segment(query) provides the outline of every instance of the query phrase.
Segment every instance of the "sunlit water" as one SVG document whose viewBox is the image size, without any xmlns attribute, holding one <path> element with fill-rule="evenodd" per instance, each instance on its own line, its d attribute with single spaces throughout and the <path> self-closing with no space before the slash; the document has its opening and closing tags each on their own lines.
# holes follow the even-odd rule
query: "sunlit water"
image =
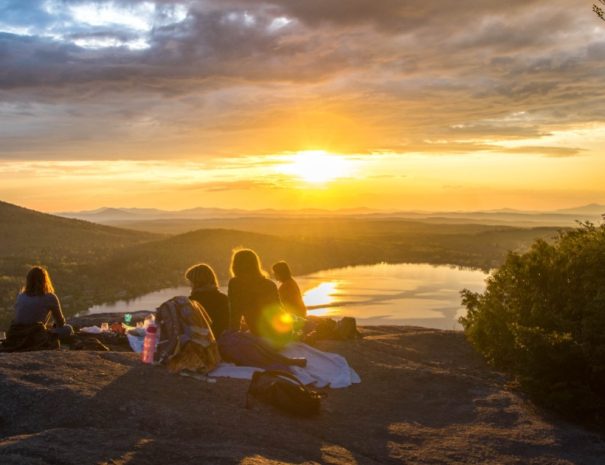
<svg viewBox="0 0 605 465">
<path fill-rule="evenodd" d="M 310 307 L 309 314 L 334 317 L 354 316 L 360 325 L 411 325 L 443 329 L 462 329 L 456 320 L 466 312 L 460 302 L 460 290 L 466 288 L 476 291 L 484 291 L 486 274 L 481 271 L 425 264 L 376 264 L 327 270 L 296 278 L 306 303 Z M 153 310 L 163 302 L 176 295 L 189 295 L 190 288 L 182 286 L 153 292 L 136 299 L 91 307 L 89 313 L 120 312 L 132 312 L 138 310 Z"/>
</svg>

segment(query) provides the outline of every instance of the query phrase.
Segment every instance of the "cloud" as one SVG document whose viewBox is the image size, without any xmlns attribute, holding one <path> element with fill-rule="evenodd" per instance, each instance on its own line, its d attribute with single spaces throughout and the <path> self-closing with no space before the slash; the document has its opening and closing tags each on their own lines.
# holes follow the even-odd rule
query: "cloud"
<svg viewBox="0 0 605 465">
<path fill-rule="evenodd" d="M 178 190 L 198 190 L 210 192 L 242 191 L 246 191 L 260 189 L 282 189 L 283 187 L 274 182 L 269 182 L 253 180 L 240 180 L 238 181 L 219 181 L 188 184 L 180 186 Z"/>
<path fill-rule="evenodd" d="M 577 156 L 584 150 L 578 148 L 570 147 L 534 146 L 522 146 L 518 147 L 499 150 L 504 153 L 535 154 L 544 155 L 542 156 L 557 158 Z"/>
<path fill-rule="evenodd" d="M 213 157 L 273 153 L 318 147 L 354 153 L 395 152 L 459 153 L 489 150 L 494 139 L 534 139 L 547 136 L 553 129 L 602 121 L 604 100 L 602 93 L 604 44 L 602 27 L 588 7 L 582 12 L 574 1 L 512 0 L 508 2 L 462 0 L 446 5 L 440 2 L 385 0 L 209 0 L 204 2 L 178 1 L 44 1 L 4 0 L 0 6 L 0 158 L 71 159 Z M 578 150 L 562 148 L 560 154 Z"/>
</svg>

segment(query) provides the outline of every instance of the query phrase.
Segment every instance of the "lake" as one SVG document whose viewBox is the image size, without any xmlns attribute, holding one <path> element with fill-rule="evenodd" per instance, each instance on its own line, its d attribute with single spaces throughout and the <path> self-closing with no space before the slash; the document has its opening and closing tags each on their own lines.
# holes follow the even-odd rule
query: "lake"
<svg viewBox="0 0 605 465">
<path fill-rule="evenodd" d="M 381 264 L 350 267 L 327 270 L 296 278 L 302 291 L 305 303 L 310 307 L 309 314 L 339 318 L 343 316 L 354 316 L 360 325 L 410 325 L 442 329 L 462 329 L 456 319 L 466 313 L 460 302 L 460 290 L 466 288 L 476 291 L 484 291 L 486 274 L 481 271 L 441 265 L 419 264 Z M 183 286 L 156 291 L 129 301 L 119 301 L 113 304 L 98 305 L 89 309 L 89 313 L 122 312 L 132 312 L 138 310 L 153 310 L 163 302 L 176 295 L 189 295 L 190 287 Z"/>
</svg>

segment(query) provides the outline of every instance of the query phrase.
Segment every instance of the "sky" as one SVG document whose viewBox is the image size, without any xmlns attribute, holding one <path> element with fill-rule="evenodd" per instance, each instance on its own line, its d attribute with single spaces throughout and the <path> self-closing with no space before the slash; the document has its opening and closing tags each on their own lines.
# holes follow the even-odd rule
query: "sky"
<svg viewBox="0 0 605 465">
<path fill-rule="evenodd" d="M 254 208 L 367 208 L 391 210 L 473 210 L 505 208 L 548 210 L 605 201 L 605 24 L 592 11 L 591 0 L 457 0 L 453 3 L 433 0 L 256 0 L 142 1 L 0 0 L 0 200 L 44 211 L 82 210 L 103 207 L 155 207 L 175 210 L 194 207 Z"/>
</svg>

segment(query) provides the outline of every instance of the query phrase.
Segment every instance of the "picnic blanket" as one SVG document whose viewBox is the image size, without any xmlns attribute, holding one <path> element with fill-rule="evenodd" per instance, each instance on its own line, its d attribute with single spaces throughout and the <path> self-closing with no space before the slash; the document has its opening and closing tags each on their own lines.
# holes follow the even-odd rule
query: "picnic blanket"
<svg viewBox="0 0 605 465">
<path fill-rule="evenodd" d="M 307 366 L 303 368 L 293 366 L 288 369 L 305 385 L 313 385 L 318 388 L 330 387 L 335 389 L 348 387 L 361 382 L 359 375 L 349 365 L 346 359 L 339 354 L 324 352 L 300 342 L 296 342 L 288 345 L 281 353 L 286 356 L 291 358 L 304 357 L 307 361 Z M 255 371 L 265 371 L 258 367 L 240 366 L 229 363 L 221 362 L 215 369 L 209 372 L 208 376 L 215 378 L 225 377 L 229 378 L 251 380 Z M 143 339 L 136 336 L 127 335 L 133 351 L 141 352 Z"/>
<path fill-rule="evenodd" d="M 330 387 L 335 389 L 348 387 L 361 382 L 359 375 L 348 364 L 345 358 L 337 354 L 321 351 L 299 341 L 288 345 L 281 353 L 286 356 L 291 358 L 304 357 L 307 361 L 307 366 L 303 368 L 294 366 L 289 367 L 290 371 L 305 385 L 311 384 L 318 388 Z M 237 366 L 233 364 L 221 363 L 207 375 L 213 377 L 226 377 L 240 379 L 251 379 L 255 371 L 264 371 L 260 368 Z"/>
</svg>

